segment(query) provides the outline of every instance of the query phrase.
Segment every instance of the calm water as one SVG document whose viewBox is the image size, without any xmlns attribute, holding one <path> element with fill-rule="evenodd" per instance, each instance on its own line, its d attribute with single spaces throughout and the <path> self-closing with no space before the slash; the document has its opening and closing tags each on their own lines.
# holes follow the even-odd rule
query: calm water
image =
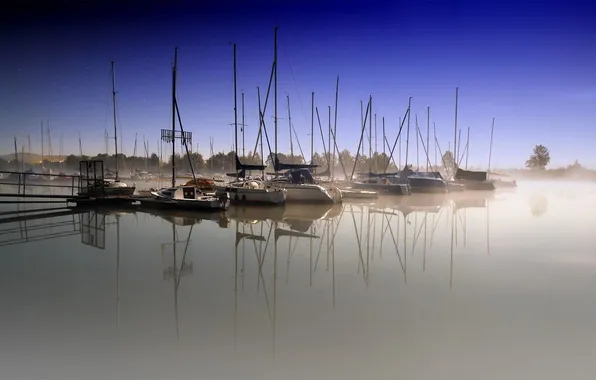
<svg viewBox="0 0 596 380">
<path fill-rule="evenodd" d="M 337 379 L 593 379 L 596 372 L 596 218 L 596 185 L 561 183 L 520 183 L 519 189 L 431 197 L 388 198 L 374 204 L 347 203 L 333 207 L 288 206 L 284 209 L 230 209 L 227 213 L 198 216 L 137 213 L 95 212 L 0 224 L 0 379 L 7 379 Z"/>
</svg>

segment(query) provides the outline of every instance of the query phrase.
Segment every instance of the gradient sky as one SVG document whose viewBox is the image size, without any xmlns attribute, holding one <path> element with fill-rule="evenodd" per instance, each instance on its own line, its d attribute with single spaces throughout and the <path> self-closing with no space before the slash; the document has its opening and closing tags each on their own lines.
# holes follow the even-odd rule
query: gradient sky
<svg viewBox="0 0 596 380">
<path fill-rule="evenodd" d="M 66 153 L 78 153 L 78 133 L 82 136 L 84 154 L 105 151 L 104 129 L 112 135 L 110 61 L 115 60 L 119 128 L 123 134 L 125 155 L 132 155 L 136 133 L 140 152 L 144 135 L 155 152 L 161 128 L 171 128 L 171 65 L 175 45 L 179 48 L 178 101 L 185 130 L 192 131 L 202 153 L 209 154 L 209 136 L 214 138 L 216 151 L 229 149 L 234 144 L 233 82 L 233 51 L 230 42 L 237 43 L 239 109 L 241 89 L 245 94 L 246 150 L 252 150 L 258 129 L 257 85 L 265 95 L 273 56 L 273 28 L 278 25 L 278 84 L 279 151 L 289 151 L 286 95 L 290 96 L 292 119 L 306 155 L 310 155 L 310 97 L 313 90 L 324 127 L 327 123 L 327 107 L 334 104 L 335 80 L 339 74 L 338 145 L 355 153 L 360 135 L 360 102 L 372 95 L 381 151 L 381 120 L 384 116 L 389 141 L 394 142 L 399 118 L 406 110 L 409 96 L 413 96 L 411 126 L 417 113 L 421 129 L 426 130 L 426 112 L 428 105 L 443 151 L 454 137 L 455 87 L 459 87 L 459 122 L 463 138 L 470 126 L 470 165 L 487 166 L 492 117 L 496 117 L 492 167 L 522 167 L 535 144 L 544 144 L 551 150 L 552 168 L 578 161 L 596 169 L 596 21 L 596 7 L 587 1 L 469 1 L 362 1 L 281 1 L 214 1 L 200 6 L 190 1 L 158 1 L 88 2 L 83 6 L 40 7 L 37 1 L 24 2 L 21 11 L 1 13 L 0 108 L 0 154 L 13 152 L 13 135 L 27 150 L 27 135 L 31 136 L 33 151 L 40 151 L 40 123 L 49 119 L 54 153 L 58 153 L 62 134 Z M 273 137 L 273 98 L 267 110 L 267 129 Z M 409 162 L 415 161 L 415 138 L 412 132 Z M 317 127 L 315 149 L 323 152 Z"/>
</svg>

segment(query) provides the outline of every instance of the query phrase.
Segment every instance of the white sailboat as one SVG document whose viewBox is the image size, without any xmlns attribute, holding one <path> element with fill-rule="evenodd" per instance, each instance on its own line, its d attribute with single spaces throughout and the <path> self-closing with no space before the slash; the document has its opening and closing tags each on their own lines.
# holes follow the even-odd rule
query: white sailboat
<svg viewBox="0 0 596 380">
<path fill-rule="evenodd" d="M 299 164 L 281 164 L 278 159 L 277 154 L 277 131 L 278 127 L 277 106 L 277 32 L 278 26 L 274 28 L 274 61 L 273 65 L 274 75 L 274 115 L 275 137 L 275 152 L 272 157 L 276 174 L 276 177 L 268 183 L 273 187 L 286 190 L 286 202 L 313 202 L 336 203 L 342 201 L 342 195 L 340 190 L 336 187 L 331 185 L 326 188 L 320 185 L 315 184 L 309 169 L 319 165 Z M 289 169 L 285 176 L 279 177 L 277 175 L 278 171 Z"/>
<path fill-rule="evenodd" d="M 266 167 L 265 165 L 253 165 L 243 164 L 238 157 L 238 123 L 237 100 L 236 44 L 234 44 L 234 114 L 235 142 L 236 180 L 224 185 L 215 185 L 216 189 L 216 195 L 224 193 L 229 194 L 231 202 L 243 204 L 278 205 L 285 203 L 286 199 L 286 190 L 273 187 L 260 180 L 246 179 L 246 172 L 251 170 L 264 171 Z"/>
<path fill-rule="evenodd" d="M 304 164 L 281 164 L 276 156 L 274 156 L 274 166 L 277 172 L 288 169 L 286 173 L 269 181 L 269 185 L 275 188 L 285 189 L 287 193 L 286 198 L 286 202 L 338 203 L 342 201 L 342 191 L 334 185 L 330 183 L 323 186 L 315 183 L 312 173 L 307 169 L 314 165 Z"/>
<path fill-rule="evenodd" d="M 114 138 L 115 150 L 115 179 L 99 179 L 89 184 L 85 190 L 79 193 L 80 196 L 131 196 L 135 193 L 136 185 L 131 186 L 119 180 L 118 165 L 118 152 L 117 129 L 116 102 L 115 80 L 114 71 L 114 63 L 112 60 L 111 65 L 112 91 L 113 109 Z"/>
</svg>

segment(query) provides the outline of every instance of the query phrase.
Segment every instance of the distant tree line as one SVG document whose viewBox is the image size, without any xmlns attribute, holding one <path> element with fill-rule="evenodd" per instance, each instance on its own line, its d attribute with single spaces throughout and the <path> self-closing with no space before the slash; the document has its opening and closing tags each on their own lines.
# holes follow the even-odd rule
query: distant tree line
<svg viewBox="0 0 596 380">
<path fill-rule="evenodd" d="M 32 163 L 25 157 L 22 164 L 18 159 L 7 160 L 0 157 L 0 170 L 10 171 L 31 169 L 36 172 L 40 170 L 50 170 L 57 173 L 62 172 L 71 173 L 79 170 L 79 161 L 84 160 L 102 160 L 105 168 L 114 171 L 117 162 L 120 174 L 132 173 L 136 170 L 154 172 L 171 170 L 172 162 L 171 155 L 161 161 L 157 154 L 153 153 L 149 157 L 127 156 L 119 153 L 116 160 L 116 155 L 99 154 L 95 156 L 85 156 L 71 155 L 60 158 L 45 159 L 41 162 Z M 234 171 L 235 165 L 235 156 L 234 151 L 217 153 L 206 159 L 201 153 L 175 154 L 176 166 L 180 172 L 190 171 L 191 165 L 195 171 L 206 173 L 218 173 Z M 349 176 L 352 171 L 357 157 L 345 149 L 334 156 L 316 153 L 312 156 L 312 161 L 320 167 L 319 171 L 325 171 L 331 165 L 337 173 L 343 173 L 342 166 Z M 374 153 L 370 159 L 365 155 L 358 155 L 355 172 L 373 172 L 394 171 L 398 170 L 395 160 L 390 160 L 388 155 L 384 153 Z M 279 160 L 283 163 L 310 163 L 310 157 L 278 153 Z M 259 164 L 263 162 L 259 153 L 248 152 L 247 156 L 241 157 L 242 163 L 253 164 Z M 273 170 L 272 161 L 268 155 L 264 164 L 268 166 L 268 170 Z"/>
</svg>

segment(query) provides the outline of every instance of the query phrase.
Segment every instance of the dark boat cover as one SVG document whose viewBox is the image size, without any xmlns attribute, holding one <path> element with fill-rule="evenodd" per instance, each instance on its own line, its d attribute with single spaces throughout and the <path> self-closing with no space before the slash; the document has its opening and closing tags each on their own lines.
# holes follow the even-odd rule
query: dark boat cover
<svg viewBox="0 0 596 380">
<path fill-rule="evenodd" d="M 482 181 L 486 181 L 487 179 L 487 172 L 481 171 L 471 171 L 463 170 L 458 168 L 456 172 L 455 179 L 460 180 Z"/>
</svg>

